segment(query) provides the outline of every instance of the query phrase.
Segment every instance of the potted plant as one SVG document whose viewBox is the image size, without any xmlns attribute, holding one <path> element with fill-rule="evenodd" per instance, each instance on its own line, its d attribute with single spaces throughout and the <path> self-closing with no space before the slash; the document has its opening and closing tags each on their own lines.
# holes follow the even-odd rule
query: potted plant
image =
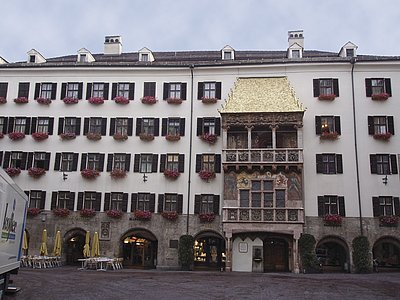
<svg viewBox="0 0 400 300">
<path fill-rule="evenodd" d="M 87 209 L 85 208 L 80 210 L 80 216 L 84 218 L 90 218 L 95 216 L 96 215 L 96 211 L 93 209 Z"/>
<path fill-rule="evenodd" d="M 150 211 L 144 210 L 135 210 L 133 214 L 135 219 L 145 221 L 147 221 L 151 219 L 152 213 Z"/>
<path fill-rule="evenodd" d="M 79 99 L 70 97 L 65 97 L 63 100 L 64 103 L 67 104 L 74 104 L 78 103 Z"/>
<path fill-rule="evenodd" d="M 164 176 L 170 179 L 176 180 L 174 179 L 176 179 L 180 176 L 180 172 L 175 170 L 173 170 L 165 169 L 164 172 Z"/>
<path fill-rule="evenodd" d="M 217 135 L 208 133 L 205 133 L 201 135 L 200 138 L 204 141 L 210 144 L 215 144 L 217 140 Z"/>
<path fill-rule="evenodd" d="M 324 219 L 324 225 L 327 226 L 341 226 L 342 222 L 342 217 L 340 215 L 336 214 L 328 214 L 326 215 L 325 215 L 323 219 Z"/>
<path fill-rule="evenodd" d="M 69 140 L 74 139 L 76 138 L 76 134 L 74 133 L 61 133 L 60 136 L 62 140 Z"/>
<path fill-rule="evenodd" d="M 113 136 L 114 140 L 120 141 L 124 141 L 128 139 L 128 135 L 127 134 L 115 133 Z"/>
<path fill-rule="evenodd" d="M 355 272 L 358 273 L 370 273 L 372 269 L 372 258 L 370 254 L 370 244 L 368 238 L 365 236 L 358 236 L 353 239 L 352 243 L 353 253 L 352 251 L 353 263 L 355 268 Z"/>
<path fill-rule="evenodd" d="M 28 216 L 33 217 L 34 217 L 40 214 L 41 210 L 38 208 L 28 208 L 27 213 Z"/>
<path fill-rule="evenodd" d="M 45 105 L 50 105 L 52 103 L 51 99 L 39 97 L 40 98 L 36 98 L 37 103 Z"/>
<path fill-rule="evenodd" d="M 28 169 L 28 173 L 31 177 L 38 178 L 45 174 L 46 174 L 46 170 L 44 168 L 32 167 Z"/>
<path fill-rule="evenodd" d="M 98 133 L 88 132 L 86 135 L 87 139 L 94 141 L 97 141 L 101 139 L 102 137 L 100 133 Z"/>
<path fill-rule="evenodd" d="M 145 104 L 155 104 L 157 101 L 155 97 L 153 96 L 143 96 L 145 97 L 141 98 L 141 102 Z"/>
<path fill-rule="evenodd" d="M 10 132 L 8 135 L 11 140 L 20 140 L 24 138 L 25 138 L 25 133 L 21 132 Z"/>
<path fill-rule="evenodd" d="M 17 97 L 19 98 L 15 98 L 14 101 L 15 103 L 20 104 L 24 104 L 29 102 L 29 100 L 25 97 Z"/>
<path fill-rule="evenodd" d="M 56 208 L 52 210 L 53 214 L 56 216 L 65 218 L 66 217 L 70 214 L 70 210 L 66 208 Z"/>
<path fill-rule="evenodd" d="M 124 178 L 126 176 L 126 172 L 125 170 L 117 169 L 113 169 L 110 173 L 110 175 L 113 179 L 117 179 Z"/>
<path fill-rule="evenodd" d="M 203 103 L 208 104 L 212 104 L 217 102 L 218 99 L 216 98 L 211 98 L 203 97 L 201 98 L 202 102 Z"/>
<path fill-rule="evenodd" d="M 396 227 L 398 224 L 400 220 L 400 217 L 395 215 L 389 215 L 385 216 L 380 216 L 379 219 L 380 226 L 392 227 Z"/>
<path fill-rule="evenodd" d="M 179 216 L 177 212 L 175 211 L 163 211 L 161 214 L 163 218 L 164 218 L 171 221 L 175 221 L 178 217 Z"/>
<path fill-rule="evenodd" d="M 167 139 L 165 140 L 172 141 L 176 141 L 180 140 L 180 135 L 178 134 L 167 134 L 165 138 Z"/>
<path fill-rule="evenodd" d="M 4 104 L 8 102 L 7 101 L 5 97 L 0 97 L 0 104 Z"/>
<path fill-rule="evenodd" d="M 182 99 L 178 98 L 168 98 L 166 99 L 167 103 L 172 104 L 180 104 L 182 103 Z"/>
<path fill-rule="evenodd" d="M 335 99 L 336 97 L 336 95 L 334 94 L 323 94 L 319 95 L 318 99 L 321 100 L 326 100 L 331 101 Z"/>
<path fill-rule="evenodd" d="M 115 103 L 120 104 L 129 104 L 129 99 L 126 98 L 122 96 L 118 96 L 114 98 Z"/>
<path fill-rule="evenodd" d="M 206 170 L 201 170 L 199 173 L 200 178 L 203 180 L 208 182 L 211 178 L 215 178 L 215 172 L 213 172 Z"/>
<path fill-rule="evenodd" d="M 92 97 L 88 99 L 88 101 L 90 104 L 99 105 L 104 103 L 104 98 L 102 97 Z"/>
<path fill-rule="evenodd" d="M 123 211 L 117 210 L 107 210 L 106 213 L 108 217 L 116 219 L 120 219 L 121 218 L 123 213 L 121 212 Z"/>
<path fill-rule="evenodd" d="M 140 133 L 139 136 L 141 140 L 148 141 L 154 140 L 154 136 L 153 134 L 145 133 Z"/>
<path fill-rule="evenodd" d="M 204 223 L 209 223 L 213 222 L 215 218 L 215 214 L 213 213 L 200 213 L 198 216 L 201 222 Z"/>
<path fill-rule="evenodd" d="M 182 270 L 190 270 L 194 260 L 194 240 L 193 236 L 189 235 L 182 235 L 179 240 L 178 253 L 179 262 L 182 268 Z"/>
<path fill-rule="evenodd" d="M 373 135 L 374 139 L 387 141 L 391 138 L 392 134 L 389 132 L 385 133 L 377 133 Z"/>
<path fill-rule="evenodd" d="M 96 170 L 90 169 L 83 169 L 81 172 L 81 176 L 87 179 L 94 179 L 100 175 L 100 172 Z"/>
<path fill-rule="evenodd" d="M 39 132 L 36 132 L 32 133 L 33 140 L 34 138 L 37 141 L 41 141 L 47 139 L 49 135 L 47 134 L 49 133 Z"/>
<path fill-rule="evenodd" d="M 322 271 L 320 268 L 319 264 L 316 257 L 315 248 L 316 241 L 314 236 L 310 234 L 302 234 L 300 238 L 298 243 L 299 245 L 299 251 L 303 273 L 317 273 Z"/>
<path fill-rule="evenodd" d="M 10 177 L 13 177 L 19 175 L 21 173 L 21 169 L 20 168 L 8 167 L 10 168 L 6 168 L 5 171 Z"/>
<path fill-rule="evenodd" d="M 376 100 L 380 101 L 387 100 L 389 98 L 389 94 L 387 93 L 381 93 L 377 94 L 372 94 L 371 97 L 372 100 Z"/>
<path fill-rule="evenodd" d="M 336 132 L 322 132 L 320 136 L 320 139 L 323 140 L 334 140 L 338 138 L 338 133 Z"/>
</svg>

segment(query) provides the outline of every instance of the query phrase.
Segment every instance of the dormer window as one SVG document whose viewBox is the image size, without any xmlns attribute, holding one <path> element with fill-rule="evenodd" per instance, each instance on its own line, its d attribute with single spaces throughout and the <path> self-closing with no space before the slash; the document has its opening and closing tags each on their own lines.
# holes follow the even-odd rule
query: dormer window
<svg viewBox="0 0 400 300">
<path fill-rule="evenodd" d="M 229 51 L 224 51 L 224 58 L 223 59 L 227 60 L 231 60 L 232 58 L 232 53 Z"/>
<path fill-rule="evenodd" d="M 354 57 L 354 49 L 346 49 L 346 57 Z"/>
<path fill-rule="evenodd" d="M 87 49 L 83 48 L 79 50 L 78 49 L 77 62 L 82 63 L 88 63 L 95 62 L 95 60 L 92 54 Z"/>
<path fill-rule="evenodd" d="M 143 53 L 141 56 L 141 61 L 147 62 L 148 60 L 149 62 L 149 55 L 147 53 Z"/>
<path fill-rule="evenodd" d="M 292 58 L 300 58 L 300 50 L 292 50 Z"/>
<path fill-rule="evenodd" d="M 45 63 L 46 61 L 46 60 L 37 50 L 33 49 L 31 49 L 31 50 L 27 52 L 28 56 L 27 59 L 27 63 Z"/>
<path fill-rule="evenodd" d="M 30 55 L 29 60 L 30 63 L 35 63 L 36 61 L 36 56 L 34 55 Z"/>
<path fill-rule="evenodd" d="M 339 56 L 342 57 L 356 57 L 356 51 L 358 47 L 358 46 L 353 43 L 349 41 L 343 46 L 339 52 Z"/>
<path fill-rule="evenodd" d="M 86 54 L 81 54 L 80 57 L 79 61 L 82 62 L 87 62 L 87 58 Z"/>
<path fill-rule="evenodd" d="M 222 60 L 233 60 L 235 59 L 234 54 L 234 50 L 231 46 L 227 45 L 221 50 L 222 54 Z"/>
<path fill-rule="evenodd" d="M 148 48 L 144 47 L 138 51 L 139 57 L 139 61 L 144 62 L 153 62 L 155 59 L 153 53 Z"/>
</svg>

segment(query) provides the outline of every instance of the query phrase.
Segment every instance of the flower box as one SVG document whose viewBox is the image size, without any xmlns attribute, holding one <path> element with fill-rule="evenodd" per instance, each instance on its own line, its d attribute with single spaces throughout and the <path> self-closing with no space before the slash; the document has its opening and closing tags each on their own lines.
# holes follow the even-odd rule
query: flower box
<svg viewBox="0 0 400 300">
<path fill-rule="evenodd" d="M 388 133 L 375 134 L 373 135 L 374 139 L 387 141 L 391 138 L 392 134 L 388 132 Z"/>
<path fill-rule="evenodd" d="M 106 213 L 108 217 L 116 219 L 120 219 L 122 216 L 123 212 L 119 210 L 107 210 Z"/>
<path fill-rule="evenodd" d="M 37 103 L 45 105 L 50 105 L 52 103 L 51 99 L 39 97 L 39 98 L 36 99 Z"/>
<path fill-rule="evenodd" d="M 176 141 L 180 140 L 180 136 L 179 134 L 177 135 L 171 135 L 169 134 L 165 136 L 166 140 L 171 141 Z"/>
<path fill-rule="evenodd" d="M 216 98 L 209 98 L 203 97 L 201 98 L 202 102 L 203 103 L 208 104 L 212 104 L 217 102 L 218 99 Z"/>
<path fill-rule="evenodd" d="M 374 100 L 383 101 L 388 99 L 389 98 L 389 94 L 387 93 L 382 93 L 378 94 L 373 94 L 371 95 L 371 99 Z"/>
<path fill-rule="evenodd" d="M 179 216 L 177 212 L 175 211 L 163 211 L 161 214 L 163 218 L 164 218 L 171 221 L 175 221 L 178 217 Z"/>
<path fill-rule="evenodd" d="M 78 103 L 79 99 L 75 98 L 67 97 L 63 99 L 63 102 L 66 104 L 74 104 Z"/>
<path fill-rule="evenodd" d="M 100 97 L 92 97 L 88 99 L 88 101 L 90 104 L 99 105 L 104 103 L 104 98 Z"/>
<path fill-rule="evenodd" d="M 180 173 L 179 172 L 174 170 L 170 170 L 166 169 L 165 171 L 164 169 L 164 176 L 170 179 L 174 179 L 173 180 L 177 179 L 180 175 Z"/>
<path fill-rule="evenodd" d="M 394 227 L 397 226 L 400 220 L 400 217 L 395 215 L 391 215 L 389 216 L 380 216 L 379 219 L 380 226 Z"/>
<path fill-rule="evenodd" d="M 57 209 L 53 209 L 52 211 L 55 216 L 62 217 L 66 217 L 70 214 L 70 210 L 66 208 L 55 208 Z"/>
<path fill-rule="evenodd" d="M 46 170 L 43 168 L 32 167 L 28 169 L 28 173 L 31 177 L 38 178 L 45 174 L 46 174 Z"/>
<path fill-rule="evenodd" d="M 129 104 L 130 100 L 129 102 L 129 99 L 126 98 L 121 96 L 118 96 L 114 98 L 115 103 L 120 104 Z"/>
<path fill-rule="evenodd" d="M 96 211 L 93 209 L 81 209 L 80 212 L 80 216 L 84 218 L 90 218 L 95 216 L 96 215 Z"/>
<path fill-rule="evenodd" d="M 167 103 L 172 104 L 180 104 L 182 103 L 182 99 L 178 98 L 168 98 L 166 99 Z"/>
<path fill-rule="evenodd" d="M 8 102 L 7 101 L 6 98 L 2 97 L 0 97 L 0 104 L 4 104 Z"/>
<path fill-rule="evenodd" d="M 140 139 L 146 141 L 150 141 L 154 140 L 154 135 L 152 134 L 144 133 L 140 133 L 139 135 Z"/>
<path fill-rule="evenodd" d="M 25 97 L 17 97 L 19 98 L 15 98 L 14 101 L 15 103 L 20 104 L 24 104 L 29 102 L 29 100 Z"/>
<path fill-rule="evenodd" d="M 202 170 L 198 173 L 201 179 L 208 182 L 210 179 L 215 178 L 215 172 L 213 172 L 205 170 Z"/>
<path fill-rule="evenodd" d="M 326 100 L 331 101 L 335 99 L 336 97 L 336 95 L 334 94 L 329 94 L 323 95 L 324 94 L 320 95 L 319 95 L 318 99 L 321 100 Z"/>
<path fill-rule="evenodd" d="M 33 140 L 34 138 L 37 141 L 41 141 L 47 139 L 49 135 L 47 134 L 49 133 L 38 132 L 34 132 L 36 133 L 32 133 Z"/>
<path fill-rule="evenodd" d="M 9 138 L 12 140 L 20 140 L 24 138 L 25 138 L 25 133 L 19 132 L 12 132 L 8 134 Z"/>
<path fill-rule="evenodd" d="M 76 134 L 74 133 L 61 133 L 60 136 L 62 140 L 71 140 L 76 138 Z"/>
<path fill-rule="evenodd" d="M 102 138 L 101 134 L 97 133 L 88 132 L 86 135 L 87 139 L 94 141 L 97 141 L 101 139 Z"/>
<path fill-rule="evenodd" d="M 34 217 L 40 214 L 41 210 L 38 208 L 28 208 L 27 213 L 28 216 L 33 217 Z"/>
<path fill-rule="evenodd" d="M 5 171 L 10 177 L 13 177 L 19 175 L 21 173 L 21 169 L 20 168 L 8 167 L 10 168 L 6 168 Z"/>
<path fill-rule="evenodd" d="M 83 169 L 81 172 L 81 176 L 87 179 L 94 179 L 100 175 L 100 172 L 96 170 L 90 169 Z"/>
<path fill-rule="evenodd" d="M 320 136 L 320 139 L 323 140 L 336 140 L 338 137 L 338 133 L 336 132 L 322 132 Z"/>
<path fill-rule="evenodd" d="M 201 213 L 198 215 L 200 220 L 202 223 L 206 223 L 209 222 L 207 223 L 213 222 L 215 218 L 215 214 L 213 213 Z"/>
<path fill-rule="evenodd" d="M 213 134 L 205 133 L 201 135 L 200 138 L 204 141 L 210 144 L 215 144 L 217 140 L 217 135 Z"/>
<path fill-rule="evenodd" d="M 119 133 L 115 133 L 113 136 L 114 140 L 120 141 L 124 141 L 128 139 L 128 135 Z"/>
<path fill-rule="evenodd" d="M 151 96 L 143 96 L 145 97 L 141 98 L 141 102 L 145 104 L 155 104 L 157 101 L 155 97 Z"/>
<path fill-rule="evenodd" d="M 324 225 L 329 226 L 341 226 L 342 222 L 342 217 L 340 215 L 336 214 L 328 214 L 323 217 L 324 222 Z"/>
<path fill-rule="evenodd" d="M 151 219 L 152 213 L 150 211 L 136 210 L 133 213 L 135 219 L 140 220 L 147 221 Z"/>
<path fill-rule="evenodd" d="M 124 170 L 118 169 L 114 169 L 110 172 L 110 176 L 114 179 L 118 179 L 126 177 L 126 171 Z"/>
</svg>

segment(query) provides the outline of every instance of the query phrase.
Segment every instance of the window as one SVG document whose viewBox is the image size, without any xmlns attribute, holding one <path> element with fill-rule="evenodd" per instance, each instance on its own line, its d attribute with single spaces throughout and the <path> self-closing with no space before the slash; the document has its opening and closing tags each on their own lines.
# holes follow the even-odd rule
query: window
<svg viewBox="0 0 400 300">
<path fill-rule="evenodd" d="M 93 86 L 93 92 L 92 97 L 99 97 L 103 98 L 104 96 L 104 83 L 94 83 Z"/>
<path fill-rule="evenodd" d="M 204 134 L 214 134 L 218 136 L 220 135 L 221 126 L 220 122 L 220 118 L 197 118 L 197 136 L 200 136 Z"/>
<path fill-rule="evenodd" d="M 77 153 L 67 152 L 64 152 L 60 153 L 56 153 L 55 163 L 54 170 L 66 172 L 77 171 L 78 156 L 79 154 Z"/>
<path fill-rule="evenodd" d="M 98 82 L 96 83 L 88 83 L 87 86 L 87 94 L 86 96 L 87 100 L 91 98 L 92 97 L 97 97 L 102 98 L 105 100 L 109 99 L 108 98 L 109 88 L 109 84 L 107 83 L 102 82 Z"/>
<path fill-rule="evenodd" d="M 135 154 L 134 161 L 134 172 L 146 173 L 150 173 L 157 172 L 158 156 L 157 154 Z"/>
<path fill-rule="evenodd" d="M 169 170 L 178 171 L 179 173 L 183 173 L 184 171 L 184 154 L 161 154 L 160 165 L 160 172 L 164 172 L 164 170 Z"/>
<path fill-rule="evenodd" d="M 7 99 L 8 83 L 0 82 L 0 98 L 2 98 Z"/>
<path fill-rule="evenodd" d="M 167 154 L 167 158 L 166 167 L 167 170 L 172 170 L 176 171 L 178 170 L 179 162 L 179 154 Z"/>
<path fill-rule="evenodd" d="M 133 127 L 133 118 L 111 118 L 110 123 L 110 136 L 113 136 L 114 134 L 118 134 L 130 136 L 132 135 Z"/>
<path fill-rule="evenodd" d="M 380 196 L 378 197 L 374 197 L 372 198 L 373 204 L 373 211 L 374 217 L 385 216 L 391 216 L 395 215 L 400 216 L 400 204 L 399 197 L 384 196 Z"/>
<path fill-rule="evenodd" d="M 143 96 L 145 97 L 148 96 L 155 97 L 156 95 L 156 82 L 144 82 Z"/>
<path fill-rule="evenodd" d="M 318 196 L 317 201 L 318 199 L 318 216 L 322 217 L 326 215 L 331 214 L 340 215 L 344 217 L 345 216 L 345 212 L 344 197 L 335 195 L 326 195 L 322 196 Z"/>
<path fill-rule="evenodd" d="M 398 174 L 397 164 L 397 160 L 396 155 L 390 154 L 370 154 L 370 160 L 371 174 L 389 175 L 390 174 Z"/>
<path fill-rule="evenodd" d="M 131 99 L 129 97 L 129 83 L 118 83 L 117 86 L 117 96 L 123 97 L 127 99 Z"/>
<path fill-rule="evenodd" d="M 201 170 L 205 170 L 211 172 L 220 173 L 221 171 L 221 155 L 219 154 L 197 154 L 196 157 L 196 171 L 197 173 L 201 171 Z"/>
<path fill-rule="evenodd" d="M 29 93 L 30 83 L 28 82 L 21 82 L 20 84 L 19 82 L 18 97 L 22 97 L 29 98 Z"/>
<path fill-rule="evenodd" d="M 92 133 L 96 133 L 101 134 L 102 124 L 102 118 L 90 118 L 89 125 L 89 132 Z"/>
<path fill-rule="evenodd" d="M 317 135 L 320 135 L 324 133 L 336 133 L 340 135 L 341 134 L 340 117 L 338 116 L 315 116 L 315 120 L 316 132 Z"/>
<path fill-rule="evenodd" d="M 36 83 L 35 88 L 35 94 L 34 98 L 36 99 L 41 98 L 54 100 L 56 98 L 57 84 L 58 83 L 51 83 L 45 82 L 47 83 Z"/>
<path fill-rule="evenodd" d="M 322 78 L 320 79 L 314 79 L 313 81 L 314 97 L 324 96 L 335 95 L 337 98 L 339 95 L 339 88 L 338 79 L 326 78 Z"/>
<path fill-rule="evenodd" d="M 164 91 L 163 98 L 164 100 L 169 99 L 177 99 L 186 100 L 186 83 L 164 83 Z"/>
<path fill-rule="evenodd" d="M 391 87 L 391 82 L 390 78 L 367 78 L 365 79 L 366 89 L 366 95 L 367 97 L 371 97 L 375 95 L 379 95 L 385 93 L 389 95 L 387 96 L 392 96 Z"/>
<path fill-rule="evenodd" d="M 32 153 L 32 152 L 28 154 L 28 166 L 30 165 L 29 160 L 30 162 L 33 156 L 33 162 L 32 167 L 46 169 L 44 170 L 49 170 L 50 153 L 42 152 L 36 152 Z"/>
<path fill-rule="evenodd" d="M 229 60 L 233 59 L 232 56 L 232 52 L 230 51 L 224 51 L 223 59 L 225 60 Z"/>
<path fill-rule="evenodd" d="M 115 97 L 123 97 L 127 99 L 133 100 L 134 98 L 134 83 L 122 82 L 118 82 L 120 83 L 113 83 L 112 86 L 112 99 L 115 99 Z"/>
<path fill-rule="evenodd" d="M 80 134 L 81 120 L 80 118 L 70 117 L 67 117 L 63 118 L 59 118 L 58 129 L 58 134 L 67 133 L 78 135 Z"/>
<path fill-rule="evenodd" d="M 3 134 L 7 133 L 7 123 L 8 119 L 5 117 L 0 117 L 0 133 L 4 133 Z"/>
<path fill-rule="evenodd" d="M 39 118 L 33 117 L 31 121 L 31 133 L 36 133 L 34 132 L 41 133 L 46 133 L 50 135 L 54 134 L 53 133 L 54 118 L 40 117 Z"/>
<path fill-rule="evenodd" d="M 147 211 L 154 212 L 155 208 L 155 194 L 145 193 L 134 193 L 133 195 L 132 193 L 131 204 L 131 210 L 132 212 L 136 210 L 142 210 Z"/>
<path fill-rule="evenodd" d="M 389 133 L 393 135 L 394 135 L 394 120 L 393 116 L 368 116 L 368 130 L 370 135 L 382 134 L 386 134 Z"/>
<path fill-rule="evenodd" d="M 354 57 L 354 53 L 355 55 L 354 49 L 346 49 L 346 57 Z"/>
<path fill-rule="evenodd" d="M 149 60 L 149 54 L 145 53 L 142 53 L 141 56 L 141 61 L 146 62 L 150 61 Z"/>
<path fill-rule="evenodd" d="M 317 173 L 326 174 L 342 174 L 343 172 L 342 155 L 340 154 L 316 154 L 316 163 Z"/>
<path fill-rule="evenodd" d="M 130 165 L 131 154 L 121 153 L 117 153 L 113 154 L 108 154 L 108 158 L 107 171 L 111 171 L 114 169 L 129 171 Z"/>
<path fill-rule="evenodd" d="M 107 118 L 96 117 L 92 117 L 90 118 L 85 118 L 84 121 L 84 134 L 93 133 L 95 134 L 106 135 Z"/>
<path fill-rule="evenodd" d="M 29 134 L 30 127 L 30 123 L 31 119 L 26 117 L 10 117 L 9 120 L 9 126 L 8 131 L 11 132 L 18 132 L 22 133 Z"/>
<path fill-rule="evenodd" d="M 218 215 L 219 213 L 219 205 L 220 199 L 219 195 L 207 194 L 202 194 L 200 195 L 195 195 L 195 203 L 194 212 L 195 214 L 199 214 L 208 213 L 208 214 L 212 213 Z"/>
<path fill-rule="evenodd" d="M 268 208 L 277 208 L 286 207 L 286 190 L 280 189 L 274 189 L 273 180 L 251 180 L 251 189 L 241 189 L 239 195 L 239 203 L 240 207 L 244 207 L 261 208 L 259 207 Z"/>
<path fill-rule="evenodd" d="M 164 204 L 163 211 L 167 211 L 171 212 L 173 211 L 177 211 L 178 194 L 165 194 L 164 199 Z"/>
<path fill-rule="evenodd" d="M 29 62 L 31 63 L 35 63 L 36 61 L 36 56 L 34 55 L 30 55 L 29 58 Z"/>
<path fill-rule="evenodd" d="M 170 135 L 175 136 L 184 136 L 185 134 L 185 119 L 183 118 L 163 118 L 162 121 L 162 136 Z"/>
<path fill-rule="evenodd" d="M 14 168 L 21 168 L 19 169 L 24 170 L 26 169 L 27 153 L 25 152 L 21 152 L 17 151 L 19 152 L 6 152 L 5 154 L 4 163 L 3 167 L 8 167 L 8 156 L 10 159 L 9 167 Z"/>
<path fill-rule="evenodd" d="M 80 83 L 67 83 L 66 89 L 66 97 L 68 98 L 72 98 L 81 99 L 82 97 L 82 84 Z M 64 98 L 63 96 L 62 98 Z"/>
<path fill-rule="evenodd" d="M 29 193 L 29 208 L 35 208 L 44 209 L 45 203 L 46 191 L 32 190 Z"/>
<path fill-rule="evenodd" d="M 136 123 L 136 135 L 139 136 L 140 134 L 144 134 L 158 136 L 159 134 L 159 119 L 157 118 L 137 118 Z"/>
<path fill-rule="evenodd" d="M 292 50 L 291 49 L 292 54 L 292 58 L 300 58 L 300 50 L 294 50 L 296 49 Z"/>
<path fill-rule="evenodd" d="M 84 169 L 89 169 L 96 170 L 102 172 L 104 168 L 104 160 L 105 154 L 97 153 L 84 153 L 82 154 L 81 163 L 81 171 Z"/>
<path fill-rule="evenodd" d="M 85 192 L 84 194 L 83 209 L 92 209 L 96 211 L 99 211 L 97 201 L 101 202 L 100 201 L 98 194 L 102 195 L 100 193 L 92 192 Z"/>
<path fill-rule="evenodd" d="M 83 62 L 81 63 L 86 62 L 87 62 L 87 55 L 85 54 L 80 54 L 80 57 L 79 62 Z"/>
<path fill-rule="evenodd" d="M 52 85 L 51 83 L 43 83 L 41 86 L 40 94 L 39 96 L 40 98 L 51 99 Z"/>
<path fill-rule="evenodd" d="M 74 192 L 64 191 L 59 191 L 57 192 L 52 192 L 51 209 L 65 209 L 74 210 L 74 204 L 75 194 Z"/>
<path fill-rule="evenodd" d="M 105 193 L 104 211 L 113 210 L 118 210 L 124 212 L 128 211 L 127 210 L 128 195 L 127 193 L 117 192 L 113 192 L 111 193 Z"/>
<path fill-rule="evenodd" d="M 221 82 L 199 82 L 198 85 L 198 98 L 199 100 L 204 99 L 221 99 Z"/>
</svg>

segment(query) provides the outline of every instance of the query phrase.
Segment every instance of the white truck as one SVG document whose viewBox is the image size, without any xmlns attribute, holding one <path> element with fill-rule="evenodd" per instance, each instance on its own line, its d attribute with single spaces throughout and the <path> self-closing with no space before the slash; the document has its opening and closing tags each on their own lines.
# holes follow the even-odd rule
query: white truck
<svg viewBox="0 0 400 300">
<path fill-rule="evenodd" d="M 14 182 L 0 166 L 0 224 L 1 228 L 0 249 L 0 299 L 2 299 L 8 286 L 9 277 L 11 273 L 16 274 L 20 266 L 21 251 L 26 221 L 26 215 L 28 204 L 28 197 Z"/>
</svg>

